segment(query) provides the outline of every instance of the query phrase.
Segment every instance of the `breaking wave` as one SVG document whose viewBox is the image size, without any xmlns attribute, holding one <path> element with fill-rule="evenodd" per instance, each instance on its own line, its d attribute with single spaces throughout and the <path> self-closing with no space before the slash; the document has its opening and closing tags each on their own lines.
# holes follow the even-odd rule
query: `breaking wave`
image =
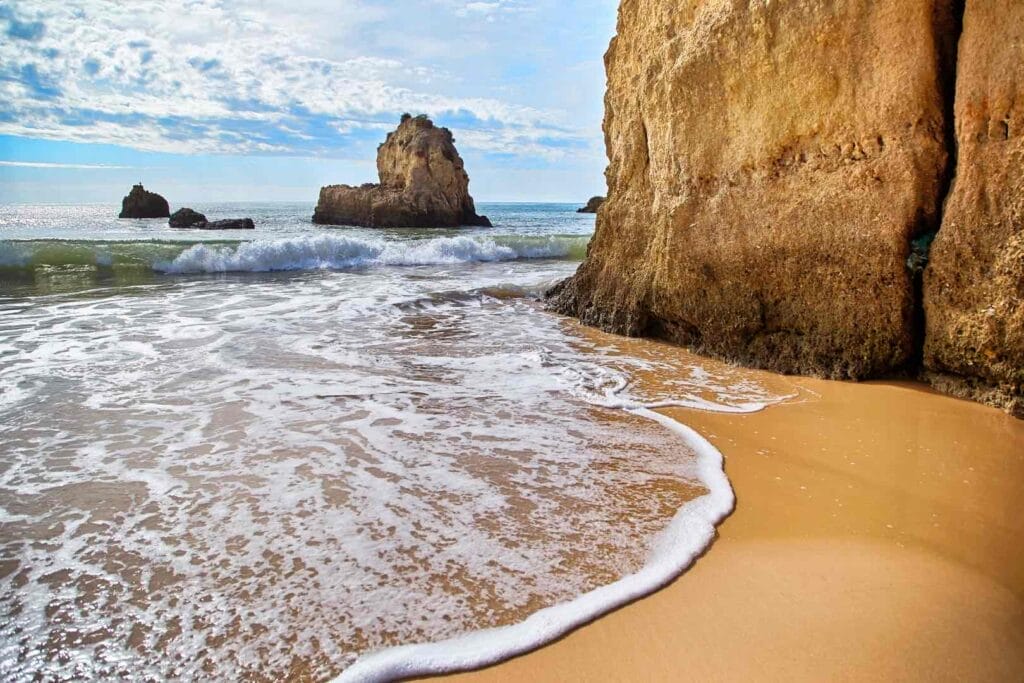
<svg viewBox="0 0 1024 683">
<path fill-rule="evenodd" d="M 449 265 L 464 263 L 513 261 L 531 259 L 582 260 L 589 240 L 588 236 L 454 236 L 402 241 L 328 234 L 268 240 L 217 242 L 101 242 L 50 240 L 0 242 L 0 269 L 33 270 L 40 268 L 132 268 L 170 274 L 185 274 L 333 270 L 395 266 Z"/>
</svg>

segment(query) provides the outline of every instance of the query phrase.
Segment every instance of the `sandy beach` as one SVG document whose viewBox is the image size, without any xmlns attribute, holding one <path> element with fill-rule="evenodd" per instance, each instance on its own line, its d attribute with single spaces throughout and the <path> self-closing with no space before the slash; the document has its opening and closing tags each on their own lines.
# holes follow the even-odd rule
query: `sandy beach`
<svg viewBox="0 0 1024 683">
<path fill-rule="evenodd" d="M 841 383 L 750 373 L 765 384 L 796 389 L 799 398 L 754 415 L 734 416 L 675 409 L 673 416 L 698 429 L 722 451 L 739 502 L 736 511 L 719 529 L 719 539 L 691 570 L 662 591 L 607 616 L 538 651 L 490 669 L 453 677 L 466 681 L 885 680 L 1024 680 L 1024 521 L 1017 504 L 1024 486 L 1024 423 L 994 409 L 946 397 L 912 382 Z"/>
</svg>

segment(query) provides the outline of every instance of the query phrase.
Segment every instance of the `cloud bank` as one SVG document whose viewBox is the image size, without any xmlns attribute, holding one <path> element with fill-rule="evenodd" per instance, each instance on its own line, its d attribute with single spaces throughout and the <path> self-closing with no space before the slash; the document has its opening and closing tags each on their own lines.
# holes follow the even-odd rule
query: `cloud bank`
<svg viewBox="0 0 1024 683">
<path fill-rule="evenodd" d="M 265 0 L 259 3 L 228 0 L 136 0 L 126 3 L 103 0 L 34 0 L 30 2 L 0 2 L 0 135 L 118 145 L 147 151 L 192 154 L 294 155 L 338 158 L 363 157 L 402 112 L 428 113 L 454 129 L 461 148 L 490 155 L 555 161 L 571 150 L 594 149 L 601 143 L 592 116 L 582 125 L 577 114 L 559 106 L 558 98 L 542 93 L 524 99 L 522 89 L 503 97 L 517 73 L 535 69 L 516 60 L 516 46 L 530 31 L 541 10 L 558 15 L 558 3 L 530 3 L 520 0 L 371 2 L 367 0 Z M 522 48 L 544 51 L 540 44 Z"/>
</svg>

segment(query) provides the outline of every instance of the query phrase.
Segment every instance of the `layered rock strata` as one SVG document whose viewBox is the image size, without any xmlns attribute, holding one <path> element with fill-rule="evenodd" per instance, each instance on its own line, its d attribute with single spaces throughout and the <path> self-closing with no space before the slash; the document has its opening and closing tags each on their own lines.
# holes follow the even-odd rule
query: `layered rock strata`
<svg viewBox="0 0 1024 683">
<path fill-rule="evenodd" d="M 1024 417 L 1024 4 L 1018 0 L 989 0 L 967 3 L 960 46 L 955 98 L 958 161 L 956 177 L 947 201 L 943 223 L 933 245 L 924 290 L 926 321 L 924 361 L 934 383 L 944 390 L 1000 405 Z"/>
<path fill-rule="evenodd" d="M 322 188 L 313 219 L 314 223 L 332 225 L 347 225 L 380 228 L 486 226 L 491 225 L 486 217 L 478 215 L 468 189 L 469 177 L 454 144 L 454 139 L 449 129 L 437 127 L 426 116 L 412 117 L 406 114 L 397 128 L 378 149 L 377 164 L 380 183 L 360 186 L 336 185 Z"/>
<path fill-rule="evenodd" d="M 142 219 L 147 218 L 167 218 L 170 214 L 169 205 L 166 199 L 160 195 L 146 190 L 141 183 L 133 186 L 129 194 L 123 198 L 121 211 L 119 215 L 120 218 Z"/>
</svg>

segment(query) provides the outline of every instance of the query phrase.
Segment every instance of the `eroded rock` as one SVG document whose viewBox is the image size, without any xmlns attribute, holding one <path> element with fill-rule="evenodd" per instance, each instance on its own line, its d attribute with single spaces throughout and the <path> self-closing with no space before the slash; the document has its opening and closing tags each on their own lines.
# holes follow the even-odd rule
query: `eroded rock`
<svg viewBox="0 0 1024 683">
<path fill-rule="evenodd" d="M 123 199 L 121 212 L 118 217 L 123 218 L 140 219 L 147 218 L 167 218 L 170 214 L 169 205 L 166 199 L 160 195 L 152 192 L 146 191 L 141 183 L 134 186 L 128 195 Z"/>
<path fill-rule="evenodd" d="M 577 213 L 585 213 L 596 214 L 598 210 L 605 200 L 605 197 L 599 196 L 594 196 L 589 200 L 585 206 L 577 210 Z"/>
<path fill-rule="evenodd" d="M 227 219 L 212 221 L 205 224 L 202 228 L 210 230 L 251 230 L 255 229 L 254 221 L 250 218 L 244 218 L 240 219 Z"/>
<path fill-rule="evenodd" d="M 190 208 L 181 208 L 173 213 L 169 219 L 169 226 L 172 228 L 192 228 L 207 224 L 207 219 L 205 215 L 197 212 Z"/>
<path fill-rule="evenodd" d="M 251 230 L 255 229 L 254 221 L 250 218 L 234 219 L 227 219 L 212 221 L 208 221 L 205 215 L 188 208 L 183 208 L 175 212 L 169 219 L 170 228 L 185 229 L 222 230 Z"/>
<path fill-rule="evenodd" d="M 940 230 L 933 245 L 925 278 L 925 309 L 926 315 L 925 364 L 935 385 L 942 390 L 998 405 L 1024 416 L 1024 4 L 1016 0 L 993 0 L 967 3 L 959 54 L 956 93 L 957 171 Z"/>
<path fill-rule="evenodd" d="M 426 116 L 412 117 L 406 114 L 399 126 L 378 149 L 377 165 L 380 183 L 359 186 L 335 185 L 322 188 L 313 219 L 314 223 L 329 225 L 346 225 L 381 228 L 408 227 L 426 227 L 491 226 L 487 217 L 477 215 L 473 200 L 468 191 L 469 179 L 449 129 L 436 127 Z"/>
<path fill-rule="evenodd" d="M 608 88 L 604 126 L 609 158 L 609 198 L 601 210 L 587 260 L 575 276 L 554 291 L 554 308 L 613 332 L 660 337 L 734 360 L 779 371 L 842 378 L 867 378 L 902 366 L 913 353 L 914 291 L 907 263 L 912 238 L 937 226 L 946 162 L 942 65 L 950 62 L 952 16 L 947 2 L 927 0 L 856 0 L 755 3 L 721 1 L 623 0 L 619 13 L 618 33 L 607 54 Z"/>
</svg>

